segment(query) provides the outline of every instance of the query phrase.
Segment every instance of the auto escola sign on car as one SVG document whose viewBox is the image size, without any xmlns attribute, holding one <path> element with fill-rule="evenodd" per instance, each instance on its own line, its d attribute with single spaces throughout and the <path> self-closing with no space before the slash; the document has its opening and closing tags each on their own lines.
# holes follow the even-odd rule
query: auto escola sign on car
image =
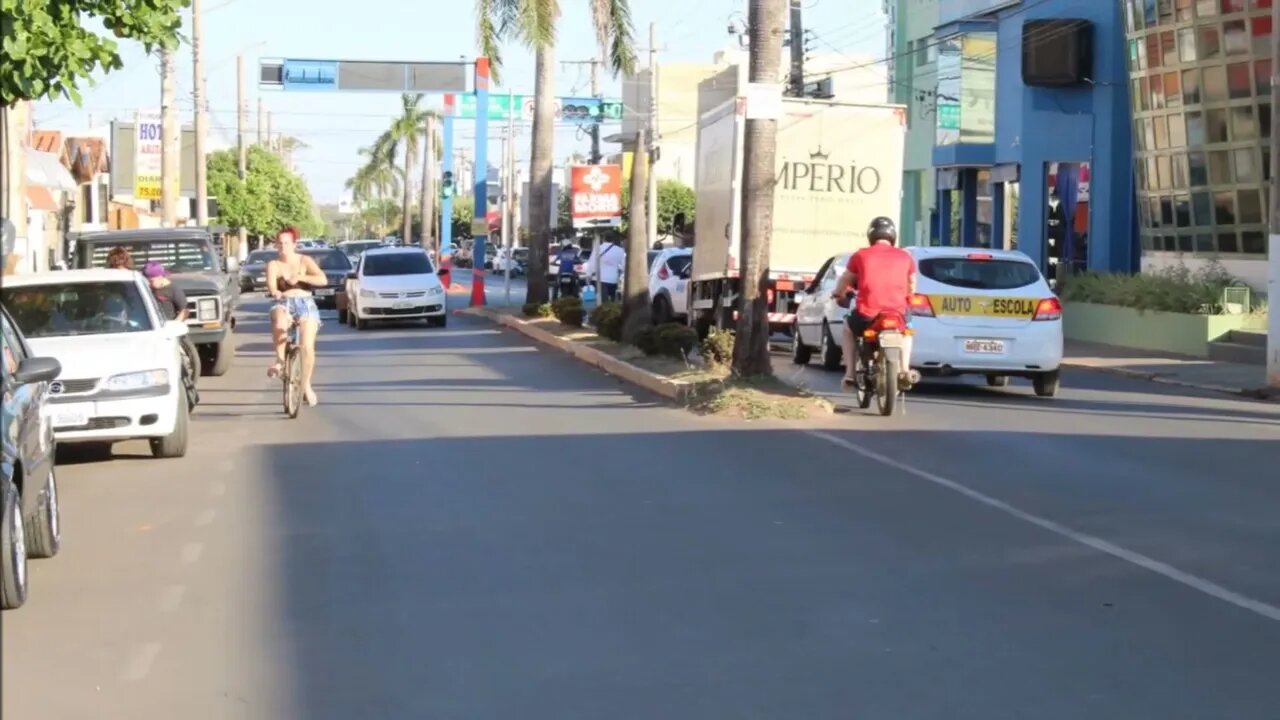
<svg viewBox="0 0 1280 720">
<path fill-rule="evenodd" d="M 621 223 L 622 201 L 622 174 L 619 165 L 576 165 L 571 167 L 571 214 L 574 228 L 618 227 Z"/>
</svg>

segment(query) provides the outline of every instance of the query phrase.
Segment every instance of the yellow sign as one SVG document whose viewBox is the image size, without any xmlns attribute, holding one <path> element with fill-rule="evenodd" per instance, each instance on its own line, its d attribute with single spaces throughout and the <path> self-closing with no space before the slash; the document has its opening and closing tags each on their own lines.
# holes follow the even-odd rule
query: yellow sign
<svg viewBox="0 0 1280 720">
<path fill-rule="evenodd" d="M 943 295 L 931 297 L 936 314 L 942 315 L 1030 319 L 1034 316 L 1039 300 L 1035 298 L 1023 298 Z"/>
<path fill-rule="evenodd" d="M 487 235 L 489 231 L 488 223 L 485 219 L 481 218 L 477 219 L 473 219 L 471 223 L 471 234 L 474 236 L 478 236 Z"/>
</svg>

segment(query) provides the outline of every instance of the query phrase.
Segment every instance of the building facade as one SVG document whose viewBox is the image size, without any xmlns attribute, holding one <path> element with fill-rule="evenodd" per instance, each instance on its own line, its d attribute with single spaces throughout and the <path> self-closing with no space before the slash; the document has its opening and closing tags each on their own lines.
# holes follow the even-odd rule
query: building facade
<svg viewBox="0 0 1280 720">
<path fill-rule="evenodd" d="M 938 17 L 931 44 L 936 55 L 936 83 L 932 100 L 936 197 L 932 236 L 935 243 L 979 247 L 1015 247 L 1029 255 L 1053 276 L 1060 264 L 1099 271 L 1128 272 L 1137 269 L 1136 212 L 1126 40 L 1121 3 L 1066 0 L 937 0 Z M 1087 28 L 1092 40 L 1087 78 L 1057 86 L 1023 82 L 1023 42 L 1035 45 L 1052 40 L 1063 28 L 1041 26 L 1044 20 L 1071 20 Z"/>
<path fill-rule="evenodd" d="M 938 16 L 938 0 L 894 0 L 896 7 L 889 15 L 893 29 L 890 35 L 893 43 L 887 56 L 893 59 L 889 84 L 891 102 L 906 106 L 908 111 L 908 127 L 904 157 L 903 195 L 899 220 L 900 234 L 904 244 L 915 245 L 929 244 L 932 232 L 932 219 L 936 213 L 936 197 L 932 154 L 935 132 L 934 112 L 937 81 L 936 64 L 937 56 L 933 35 Z"/>
<path fill-rule="evenodd" d="M 1192 266 L 1215 260 L 1256 288 L 1265 287 L 1267 240 L 1270 126 L 1271 120 L 1271 0 L 1122 0 L 1132 107 L 1139 234 L 1144 268 L 1182 262 Z"/>
</svg>

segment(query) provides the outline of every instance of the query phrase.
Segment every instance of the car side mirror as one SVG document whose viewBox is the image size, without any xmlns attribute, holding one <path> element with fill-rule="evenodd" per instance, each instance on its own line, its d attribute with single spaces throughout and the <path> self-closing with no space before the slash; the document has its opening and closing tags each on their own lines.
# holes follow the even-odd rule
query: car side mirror
<svg viewBox="0 0 1280 720">
<path fill-rule="evenodd" d="M 58 377 L 61 372 L 60 362 L 54 357 L 29 357 L 21 362 L 12 375 L 14 381 L 20 384 L 28 384 L 51 381 Z"/>
<path fill-rule="evenodd" d="M 185 322 L 178 320 L 168 320 L 163 325 L 161 331 L 165 336 L 173 339 L 177 339 L 185 336 L 189 333 L 189 328 Z"/>
<path fill-rule="evenodd" d="M 238 271 L 240 266 L 238 258 L 229 255 L 226 260 L 226 269 L 228 273 L 234 273 Z"/>
</svg>

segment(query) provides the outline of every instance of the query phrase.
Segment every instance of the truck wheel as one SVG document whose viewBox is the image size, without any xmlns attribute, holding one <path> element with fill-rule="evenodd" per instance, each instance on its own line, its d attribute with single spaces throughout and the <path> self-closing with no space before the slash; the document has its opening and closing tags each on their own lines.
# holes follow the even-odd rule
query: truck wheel
<svg viewBox="0 0 1280 720">
<path fill-rule="evenodd" d="M 819 350 L 823 367 L 828 370 L 840 370 L 842 366 L 842 350 L 840 344 L 833 339 L 828 323 L 825 320 L 822 327 L 822 332 Z"/>
<path fill-rule="evenodd" d="M 792 360 L 795 365 L 806 365 L 810 362 L 812 354 L 812 349 L 807 346 L 802 342 L 798 326 L 798 324 L 792 326 Z"/>
<path fill-rule="evenodd" d="M 25 542 L 25 531 L 19 496 L 15 487 L 7 483 L 3 490 L 2 509 L 0 516 L 0 608 L 7 610 L 19 608 L 25 603 L 27 596 L 27 556 Z"/>
<path fill-rule="evenodd" d="M 230 369 L 234 359 L 235 351 L 234 340 L 229 332 L 221 342 L 212 345 L 209 360 L 204 369 L 206 375 L 218 377 L 225 375 Z"/>
<path fill-rule="evenodd" d="M 170 435 L 160 438 L 150 438 L 149 443 L 153 456 L 157 458 L 180 458 L 186 455 L 188 443 L 189 411 L 185 398 L 178 396 L 178 413 L 174 428 Z"/>
<path fill-rule="evenodd" d="M 57 555 L 60 548 L 60 527 L 56 475 L 53 465 L 51 464 L 44 485 L 41 489 L 36 513 L 25 520 L 27 533 L 27 556 L 33 558 L 51 558 Z"/>
</svg>

